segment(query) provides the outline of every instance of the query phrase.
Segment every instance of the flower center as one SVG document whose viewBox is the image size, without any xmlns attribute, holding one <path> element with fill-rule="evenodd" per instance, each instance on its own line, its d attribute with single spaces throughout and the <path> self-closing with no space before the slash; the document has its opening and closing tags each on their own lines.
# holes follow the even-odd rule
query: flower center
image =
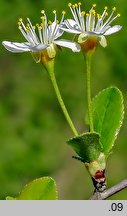
<svg viewBox="0 0 127 216">
<path fill-rule="evenodd" d="M 82 39 L 82 43 L 80 43 L 82 51 L 84 52 L 85 50 L 86 53 L 90 51 L 95 51 L 96 47 L 98 43 L 98 37 L 94 35 L 89 35 L 91 36 L 86 36 L 88 37 L 84 39 L 84 42 Z"/>
<path fill-rule="evenodd" d="M 45 50 L 38 52 L 31 52 L 31 53 L 33 57 L 36 62 L 36 63 L 40 63 L 44 65 L 45 67 L 47 64 L 47 63 L 53 60 L 56 54 L 56 53 L 55 48 L 54 51 L 55 53 L 51 53 L 50 54 L 51 50 L 46 50 L 45 48 Z"/>
</svg>

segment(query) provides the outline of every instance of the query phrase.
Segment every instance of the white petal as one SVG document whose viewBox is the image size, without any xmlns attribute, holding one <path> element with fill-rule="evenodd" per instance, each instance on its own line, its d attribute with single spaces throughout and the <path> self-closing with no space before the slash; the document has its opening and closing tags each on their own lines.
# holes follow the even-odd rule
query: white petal
<svg viewBox="0 0 127 216">
<path fill-rule="evenodd" d="M 37 52 L 45 49 L 49 46 L 42 43 L 41 43 L 36 46 L 30 48 L 31 51 L 36 52 Z"/>
<path fill-rule="evenodd" d="M 66 28 L 70 28 L 71 30 L 71 28 L 76 30 L 81 31 L 81 30 L 78 25 L 76 21 L 72 19 L 68 19 L 64 21 L 64 24 L 68 27 Z"/>
<path fill-rule="evenodd" d="M 61 36 L 64 32 L 65 31 L 59 28 L 60 24 L 58 24 L 54 21 L 48 28 L 49 35 L 50 33 L 53 40 L 56 39 Z"/>
<path fill-rule="evenodd" d="M 58 24 L 54 21 L 50 26 L 51 32 L 53 32 L 57 26 L 58 29 Z"/>
<path fill-rule="evenodd" d="M 120 29 L 121 31 L 122 26 L 118 25 L 116 25 L 112 27 L 107 30 L 104 34 L 104 35 L 108 35 L 118 32 Z"/>
<path fill-rule="evenodd" d="M 65 31 L 59 28 L 55 34 L 54 40 L 55 39 L 56 39 L 60 37 L 61 35 L 62 37 L 62 35 L 64 32 Z"/>
<path fill-rule="evenodd" d="M 73 28 L 78 27 L 78 26 L 75 20 L 71 19 L 68 19 L 64 21 L 64 24 L 68 27 L 72 27 Z"/>
<path fill-rule="evenodd" d="M 3 41 L 2 43 L 5 48 L 9 51 L 13 52 L 14 53 L 20 53 L 30 51 L 30 44 L 26 42 L 24 43 L 11 42 L 7 41 Z"/>
<path fill-rule="evenodd" d="M 67 32 L 76 34 L 80 34 L 81 32 L 81 30 L 77 24 L 73 19 L 69 19 L 65 20 L 61 25 L 60 23 L 60 29 L 61 29 Z"/>
<path fill-rule="evenodd" d="M 78 43 L 72 42 L 71 42 L 68 40 L 60 39 L 62 40 L 58 40 L 54 41 L 55 44 L 60 46 L 72 49 L 73 52 L 79 52 L 81 49 L 80 45 Z"/>
<path fill-rule="evenodd" d="M 105 36 L 101 36 L 99 42 L 101 45 L 102 46 L 105 48 L 107 46 L 107 42 Z"/>
<path fill-rule="evenodd" d="M 73 29 L 69 29 L 61 27 L 59 28 L 66 32 L 71 33 L 77 34 L 81 34 L 81 31 L 80 31 Z"/>
<path fill-rule="evenodd" d="M 102 28 L 98 29 L 98 32 L 103 35 L 104 35 L 106 31 L 110 29 L 112 27 L 109 25 L 107 25 Z"/>
<path fill-rule="evenodd" d="M 60 37 L 60 35 L 61 37 L 64 32 L 64 30 L 60 29 L 58 29 L 53 39 L 54 40 Z"/>
</svg>

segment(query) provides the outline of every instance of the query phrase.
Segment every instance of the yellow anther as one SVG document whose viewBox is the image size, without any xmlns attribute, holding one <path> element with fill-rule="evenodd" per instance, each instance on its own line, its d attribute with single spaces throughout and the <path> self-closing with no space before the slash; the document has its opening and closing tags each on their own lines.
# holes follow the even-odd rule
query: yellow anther
<svg viewBox="0 0 127 216">
<path fill-rule="evenodd" d="M 43 26 L 46 22 L 44 17 L 41 17 L 41 21 L 43 24 Z"/>
<path fill-rule="evenodd" d="M 43 14 L 45 14 L 45 11 L 43 10 L 40 12 Z"/>
<path fill-rule="evenodd" d="M 78 4 L 75 4 L 75 7 L 78 7 Z"/>
<path fill-rule="evenodd" d="M 38 26 L 38 30 L 42 30 L 42 26 Z"/>
<path fill-rule="evenodd" d="M 45 20 L 45 17 L 43 16 L 40 17 L 42 18 L 40 19 Z"/>
<path fill-rule="evenodd" d="M 93 4 L 93 7 L 96 7 L 96 4 Z"/>
<path fill-rule="evenodd" d="M 30 28 L 28 26 L 26 29 L 26 32 L 29 32 Z"/>
<path fill-rule="evenodd" d="M 86 16 L 89 16 L 89 13 L 86 13 Z"/>
<path fill-rule="evenodd" d="M 59 24 L 59 20 L 56 20 L 56 23 Z"/>
<path fill-rule="evenodd" d="M 45 25 L 46 23 L 45 19 L 42 19 L 42 24 Z"/>
<path fill-rule="evenodd" d="M 112 7 L 114 8 L 111 10 L 116 11 L 116 7 Z"/>
<path fill-rule="evenodd" d="M 53 23 L 49 20 L 48 23 L 50 25 Z"/>
<path fill-rule="evenodd" d="M 34 30 L 35 28 L 36 30 L 36 26 L 32 26 Z"/>
<path fill-rule="evenodd" d="M 96 12 L 94 12 L 96 11 L 91 9 L 89 12 L 91 14 L 95 15 Z"/>
<path fill-rule="evenodd" d="M 36 24 L 36 27 L 39 27 L 39 24 Z"/>
<path fill-rule="evenodd" d="M 105 16 L 108 16 L 108 13 L 106 11 Z"/>
<path fill-rule="evenodd" d="M 65 13 L 66 15 L 66 11 L 62 11 L 63 16 Z"/>
<path fill-rule="evenodd" d="M 101 17 L 101 15 L 99 14 L 97 14 L 97 18 L 100 19 Z"/>
<path fill-rule="evenodd" d="M 95 13 L 95 10 L 90 10 L 89 13 L 90 13 L 94 15 L 95 15 L 96 11 Z"/>
<path fill-rule="evenodd" d="M 56 10 L 53 10 L 53 14 L 56 14 Z"/>
<path fill-rule="evenodd" d="M 19 18 L 19 22 L 22 22 L 23 21 L 22 18 Z"/>
<path fill-rule="evenodd" d="M 75 8 L 75 4 L 74 5 L 73 3 L 72 8 Z"/>
<path fill-rule="evenodd" d="M 30 27 L 29 22 L 28 24 L 27 22 L 26 27 Z"/>
<path fill-rule="evenodd" d="M 83 4 L 80 2 L 78 2 L 78 5 L 81 6 Z"/>
<path fill-rule="evenodd" d="M 19 24 L 19 29 L 23 29 L 22 28 Z"/>
<path fill-rule="evenodd" d="M 72 3 L 68 3 L 68 6 L 71 7 L 72 5 Z"/>
<path fill-rule="evenodd" d="M 106 10 L 109 8 L 106 6 L 103 8 Z"/>
<path fill-rule="evenodd" d="M 81 14 L 83 17 L 85 15 L 85 11 L 82 11 Z"/>
<path fill-rule="evenodd" d="M 119 13 L 118 12 L 117 17 L 120 17 L 122 15 Z"/>
<path fill-rule="evenodd" d="M 18 22 L 19 27 L 21 24 L 21 22 Z"/>
</svg>

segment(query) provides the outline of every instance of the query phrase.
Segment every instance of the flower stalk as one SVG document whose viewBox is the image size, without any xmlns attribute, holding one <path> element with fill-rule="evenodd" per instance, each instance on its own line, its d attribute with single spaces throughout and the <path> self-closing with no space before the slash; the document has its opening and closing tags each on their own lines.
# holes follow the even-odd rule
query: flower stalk
<svg viewBox="0 0 127 216">
<path fill-rule="evenodd" d="M 93 119 L 92 105 L 91 102 L 91 79 L 90 81 L 91 77 L 91 58 L 92 56 L 90 52 L 89 51 L 86 55 L 86 68 L 87 66 L 86 74 L 87 78 L 86 76 L 87 91 L 87 96 L 88 110 L 89 120 L 90 128 L 90 132 L 94 132 Z"/>
<path fill-rule="evenodd" d="M 56 95 L 62 110 L 67 121 L 71 129 L 75 136 L 78 136 L 78 134 L 77 130 L 76 130 L 74 125 L 70 117 L 66 108 L 63 100 L 58 86 L 57 83 L 54 72 L 54 58 L 52 61 L 48 62 L 47 66 L 47 70 L 50 76 L 51 81 L 53 85 Z"/>
</svg>

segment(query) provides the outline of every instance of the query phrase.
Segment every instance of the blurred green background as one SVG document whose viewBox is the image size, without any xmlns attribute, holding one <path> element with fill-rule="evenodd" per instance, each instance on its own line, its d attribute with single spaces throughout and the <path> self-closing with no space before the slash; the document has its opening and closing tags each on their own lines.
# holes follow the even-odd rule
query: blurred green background
<svg viewBox="0 0 127 216">
<path fill-rule="evenodd" d="M 5 199 L 6 195 L 15 196 L 21 190 L 22 186 L 32 180 L 41 176 L 51 176 L 56 180 L 59 193 L 59 199 L 88 199 L 93 192 L 93 187 L 89 176 L 83 164 L 71 158 L 74 152 L 65 142 L 73 136 L 70 129 L 67 124 L 59 106 L 47 73 L 42 66 L 34 62 L 29 53 L 19 54 L 15 54 L 8 52 L 0 43 L 0 140 L 0 199 Z M 114 22 L 120 24 L 124 27 L 120 32 L 107 37 L 108 45 L 105 49 L 99 46 L 94 57 L 92 67 L 92 96 L 95 96 L 102 89 L 115 84 L 123 93 L 125 106 L 125 115 L 124 122 L 117 140 L 116 141 L 113 154 L 109 157 L 107 167 L 107 175 L 108 187 L 112 186 L 127 177 L 127 87 L 127 5 L 125 0 L 113 1 L 114 0 L 106 1 L 96 0 L 96 2 L 89 0 L 82 3 L 88 11 L 92 4 L 97 3 L 97 11 L 101 13 L 105 5 L 111 7 L 116 6 L 122 16 Z M 67 107 L 74 122 L 77 128 L 81 133 L 87 130 L 84 123 L 87 107 L 86 103 L 85 64 L 83 58 L 82 53 L 73 53 L 68 49 L 63 49 L 63 51 L 58 53 L 56 61 L 56 74 L 57 80 Z M 6 40 L 24 42 L 24 39 L 17 27 L 17 22 L 20 17 L 24 18 L 29 17 L 34 22 L 39 22 L 40 18 L 40 10 L 45 9 L 51 18 L 52 10 L 57 9 L 59 16 L 62 10 L 66 10 L 69 12 L 67 5 L 68 1 L 48 0 L 40 0 L 36 1 L 32 0 L 0 0 L 0 33 L 1 41 Z M 111 197 L 113 199 L 127 199 L 127 189 Z M 70 35 L 71 40 L 73 35 Z M 65 39 L 66 33 L 63 37 Z"/>
</svg>

